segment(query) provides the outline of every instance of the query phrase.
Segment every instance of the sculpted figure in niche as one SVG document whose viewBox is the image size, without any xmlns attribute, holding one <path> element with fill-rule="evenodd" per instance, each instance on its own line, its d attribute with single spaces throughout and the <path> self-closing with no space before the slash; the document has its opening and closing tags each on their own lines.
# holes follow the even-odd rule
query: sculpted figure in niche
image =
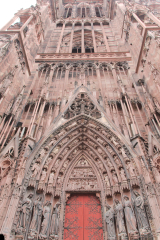
<svg viewBox="0 0 160 240">
<path fill-rule="evenodd" d="M 54 149 L 52 152 L 55 156 L 59 151 L 60 147 L 58 146 L 55 148 Z"/>
<path fill-rule="evenodd" d="M 112 177 L 113 183 L 114 185 L 118 184 L 118 180 L 117 175 L 115 171 L 116 170 L 112 171 Z"/>
<path fill-rule="evenodd" d="M 45 154 L 45 149 L 42 149 L 39 156 L 41 160 L 44 156 Z"/>
<path fill-rule="evenodd" d="M 110 186 L 108 175 L 105 175 L 104 178 L 105 182 L 107 187 L 111 187 Z"/>
<path fill-rule="evenodd" d="M 35 162 L 35 163 L 32 168 L 32 174 L 31 178 L 36 178 L 39 172 L 40 168 L 40 163 L 39 162 Z"/>
<path fill-rule="evenodd" d="M 56 142 L 56 138 L 54 137 L 49 144 L 49 147 L 54 145 Z"/>
<path fill-rule="evenodd" d="M 49 177 L 48 185 L 52 185 L 54 180 L 54 176 L 55 174 L 54 169 L 52 169 Z"/>
<path fill-rule="evenodd" d="M 124 234 L 126 234 L 124 219 L 123 207 L 121 203 L 120 204 L 119 200 L 116 199 L 114 202 L 115 202 L 114 208 L 115 206 L 115 212 L 117 217 L 117 221 L 118 231 L 119 235 Z"/>
<path fill-rule="evenodd" d="M 131 177 L 135 177 L 136 176 L 134 170 L 133 166 L 132 166 L 131 162 L 127 162 L 126 165 L 128 166 L 126 166 L 128 171 L 129 171 Z"/>
<path fill-rule="evenodd" d="M 120 163 L 119 159 L 117 155 L 114 155 L 113 158 L 115 163 L 116 163 L 119 167 Z"/>
<path fill-rule="evenodd" d="M 19 225 L 19 227 L 24 228 L 26 228 L 28 224 L 31 211 L 32 211 L 32 203 L 31 199 L 33 196 L 33 194 L 29 194 L 29 196 L 22 202 L 22 206 L 20 214 Z"/>
<path fill-rule="evenodd" d="M 116 237 L 115 229 L 114 218 L 114 212 L 112 208 L 108 205 L 107 204 L 106 210 L 105 219 L 107 226 L 107 233 L 108 239 L 115 239 Z"/>
<path fill-rule="evenodd" d="M 126 181 L 127 180 L 125 174 L 125 172 L 123 168 L 122 167 L 120 171 L 121 179 L 122 181 Z"/>
<path fill-rule="evenodd" d="M 61 203 L 57 202 L 54 207 L 52 217 L 51 227 L 50 234 L 51 237 L 58 237 L 59 225 L 59 208 L 60 204 Z"/>
<path fill-rule="evenodd" d="M 33 216 L 30 227 L 31 235 L 34 235 L 38 233 L 40 223 L 41 219 L 42 212 L 43 210 L 41 205 L 42 205 L 41 201 L 41 197 L 38 197 L 36 201 L 35 199 L 33 210 Z"/>
<path fill-rule="evenodd" d="M 45 167 L 42 171 L 41 178 L 40 177 L 40 182 L 44 182 L 47 174 L 47 169 Z"/>
<path fill-rule="evenodd" d="M 110 169 L 110 171 L 113 167 L 113 166 L 109 159 L 107 159 L 107 164 Z"/>
<path fill-rule="evenodd" d="M 48 159 L 47 159 L 45 164 L 47 165 L 52 161 L 53 157 L 51 154 Z"/>
<path fill-rule="evenodd" d="M 59 188 L 61 188 L 62 181 L 62 177 L 58 177 L 57 180 L 57 184 L 55 185 Z"/>
<path fill-rule="evenodd" d="M 126 158 L 127 156 L 125 152 L 124 148 L 121 148 L 121 152 L 123 157 Z"/>
<path fill-rule="evenodd" d="M 66 169 L 69 163 L 69 159 L 67 159 L 64 163 L 62 168 L 65 169 Z"/>
<path fill-rule="evenodd" d="M 59 167 L 60 159 L 57 159 L 56 164 L 55 162 L 54 168 L 57 169 Z"/>
<path fill-rule="evenodd" d="M 49 228 L 50 219 L 51 209 L 50 207 L 51 203 L 47 201 L 44 207 L 43 212 L 43 221 L 41 225 L 41 229 L 40 236 L 41 239 L 46 238 L 47 238 L 47 236 Z"/>
<path fill-rule="evenodd" d="M 137 227 L 136 228 L 137 223 L 136 225 L 136 220 L 132 206 L 128 196 L 124 196 L 124 209 L 126 221 L 127 229 L 129 234 L 138 234 Z"/>
<path fill-rule="evenodd" d="M 149 226 L 145 210 L 144 206 L 144 202 L 143 199 L 137 191 L 134 191 L 134 194 L 136 198 L 135 198 L 134 202 L 137 215 L 138 223 L 139 223 L 139 227 L 141 234 L 149 232 Z"/>
<path fill-rule="evenodd" d="M 104 167 L 104 166 L 102 162 L 98 159 L 97 162 L 98 167 L 100 168 L 103 173 Z"/>
</svg>

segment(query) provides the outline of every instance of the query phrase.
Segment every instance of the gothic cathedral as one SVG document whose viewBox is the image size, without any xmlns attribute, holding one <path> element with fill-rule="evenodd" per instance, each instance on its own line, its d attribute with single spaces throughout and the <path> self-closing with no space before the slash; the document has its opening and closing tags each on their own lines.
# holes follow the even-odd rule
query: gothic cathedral
<svg viewBox="0 0 160 240">
<path fill-rule="evenodd" d="M 14 16 L 0 31 L 0 233 L 4 235 L 5 240 L 160 240 L 160 1 L 152 0 L 55 0 L 37 0 L 36 6 L 19 10 Z"/>
</svg>

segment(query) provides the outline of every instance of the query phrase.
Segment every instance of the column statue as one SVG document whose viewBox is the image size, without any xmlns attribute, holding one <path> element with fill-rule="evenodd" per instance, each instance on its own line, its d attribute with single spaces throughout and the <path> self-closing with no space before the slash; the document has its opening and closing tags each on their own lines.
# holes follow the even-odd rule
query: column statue
<svg viewBox="0 0 160 240">
<path fill-rule="evenodd" d="M 115 239 L 116 237 L 115 229 L 114 218 L 114 212 L 112 208 L 108 205 L 107 204 L 106 210 L 105 219 L 107 226 L 107 233 L 108 239 Z"/>
<path fill-rule="evenodd" d="M 136 213 L 139 226 L 140 232 L 141 234 L 145 234 L 149 232 L 150 232 L 149 229 L 148 219 L 147 218 L 144 206 L 144 202 L 143 199 L 140 194 L 136 191 L 134 191 L 135 198 L 134 201 Z"/>
<path fill-rule="evenodd" d="M 120 200 L 115 199 L 114 201 L 115 205 L 114 203 L 115 211 L 117 219 L 118 232 L 120 236 L 123 235 L 125 236 L 126 235 L 126 231 L 125 227 L 124 218 L 123 206 L 122 205 L 119 201 Z"/>
<path fill-rule="evenodd" d="M 54 207 L 52 217 L 51 227 L 50 232 L 50 236 L 53 237 L 58 237 L 59 225 L 59 210 L 60 204 L 61 203 L 57 202 Z"/>
<path fill-rule="evenodd" d="M 138 233 L 136 225 L 137 225 L 136 222 L 136 220 L 132 206 L 128 196 L 124 196 L 124 209 L 126 222 L 128 233 L 133 235 L 135 234 L 137 235 Z"/>
<path fill-rule="evenodd" d="M 36 201 L 34 202 L 33 213 L 33 217 L 31 222 L 30 229 L 31 235 L 34 235 L 38 233 L 40 223 L 41 219 L 42 211 L 43 210 L 41 205 L 42 205 L 41 201 L 41 197 L 38 197 Z"/>
<path fill-rule="evenodd" d="M 33 194 L 29 194 L 29 195 L 22 203 L 22 207 L 20 213 L 19 224 L 18 224 L 20 228 L 22 228 L 26 229 L 27 226 L 29 221 L 30 214 L 32 210 L 32 202 L 31 198 L 33 197 Z"/>
<path fill-rule="evenodd" d="M 42 239 L 47 238 L 49 227 L 50 220 L 51 210 L 50 205 L 52 204 L 48 201 L 47 201 L 44 207 L 43 212 L 43 220 L 41 226 L 41 231 L 39 237 Z"/>
</svg>

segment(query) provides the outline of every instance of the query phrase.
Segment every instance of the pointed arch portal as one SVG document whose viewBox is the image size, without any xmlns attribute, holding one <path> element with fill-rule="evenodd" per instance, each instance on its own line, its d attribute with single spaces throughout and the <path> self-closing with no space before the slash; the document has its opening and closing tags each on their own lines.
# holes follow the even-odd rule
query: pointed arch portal
<svg viewBox="0 0 160 240">
<path fill-rule="evenodd" d="M 87 240 L 126 239 L 137 239 L 141 236 L 149 236 L 150 232 L 150 227 L 147 218 L 148 214 L 144 208 L 142 198 L 140 175 L 141 170 L 137 156 L 123 135 L 117 130 L 115 125 L 111 123 L 102 109 L 94 100 L 92 96 L 85 92 L 81 91 L 75 95 L 64 111 L 50 127 L 31 155 L 28 161 L 28 168 L 26 168 L 26 176 L 24 180 L 24 187 L 22 193 L 22 199 L 19 203 L 18 209 L 25 209 L 25 204 L 30 204 L 31 214 L 27 216 L 28 222 L 21 221 L 27 212 L 17 211 L 13 226 L 16 235 L 20 235 L 23 229 L 23 235 L 30 239 Z M 132 230 L 130 224 L 130 219 L 134 220 Z M 34 219 L 39 219 L 35 226 Z M 139 209 L 138 201 L 142 202 Z M 123 209 L 126 206 L 127 210 Z"/>
</svg>

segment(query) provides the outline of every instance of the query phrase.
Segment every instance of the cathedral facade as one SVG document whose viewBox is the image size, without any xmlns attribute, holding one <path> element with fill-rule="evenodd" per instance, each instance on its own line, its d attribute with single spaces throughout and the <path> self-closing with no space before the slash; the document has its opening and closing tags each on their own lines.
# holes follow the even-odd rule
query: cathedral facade
<svg viewBox="0 0 160 240">
<path fill-rule="evenodd" d="M 79 0 L 37 0 L 37 5 L 24 10 L 19 10 L 9 22 L 0 31 L 0 233 L 4 234 L 6 240 L 26 240 L 30 239 L 63 240 L 160 240 L 160 66 L 160 2 L 151 1 Z"/>
</svg>

